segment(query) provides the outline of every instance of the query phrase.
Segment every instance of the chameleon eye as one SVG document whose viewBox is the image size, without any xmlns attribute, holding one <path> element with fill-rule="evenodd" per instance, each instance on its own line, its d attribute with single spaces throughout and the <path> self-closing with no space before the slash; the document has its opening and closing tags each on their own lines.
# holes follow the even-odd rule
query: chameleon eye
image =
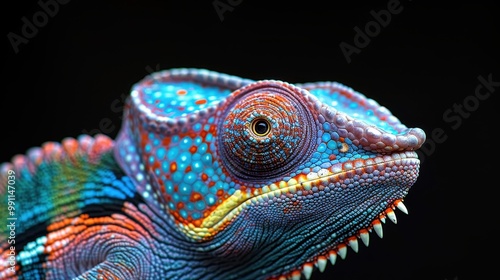
<svg viewBox="0 0 500 280">
<path fill-rule="evenodd" d="M 267 135 L 268 135 L 271 130 L 271 126 L 268 120 L 264 118 L 258 118 L 253 121 L 251 126 L 252 130 L 252 131 L 256 136 L 263 137 Z"/>
<path fill-rule="evenodd" d="M 223 109 L 223 113 L 219 128 L 218 146 L 220 153 L 220 159 L 228 173 L 248 184 L 253 183 L 266 183 L 279 177 L 289 174 L 308 158 L 317 143 L 313 139 L 317 128 L 316 123 L 310 112 L 312 108 L 307 108 L 308 101 L 299 89 L 290 85 L 269 81 L 261 81 L 249 85 L 235 92 Z"/>
</svg>

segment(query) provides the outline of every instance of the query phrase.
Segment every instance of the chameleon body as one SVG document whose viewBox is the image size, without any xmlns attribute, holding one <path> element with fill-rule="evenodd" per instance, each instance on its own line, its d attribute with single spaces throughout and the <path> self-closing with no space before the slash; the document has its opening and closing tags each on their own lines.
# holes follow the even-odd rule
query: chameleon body
<svg viewBox="0 0 500 280">
<path fill-rule="evenodd" d="M 395 208 L 407 211 L 402 201 L 418 177 L 419 163 L 416 151 L 425 140 L 425 133 L 420 128 L 407 128 L 383 106 L 350 88 L 335 82 L 321 82 L 294 84 L 276 80 L 255 81 L 202 69 L 170 69 L 149 75 L 134 85 L 126 105 L 121 129 L 115 140 L 103 135 L 67 138 L 59 142 L 48 142 L 0 166 L 0 195 L 4 203 L 15 196 L 15 210 L 0 212 L 0 220 L 14 222 L 15 230 L 3 230 L 0 234 L 0 279 L 289 279 L 309 278 L 314 270 L 323 271 L 328 261 L 334 264 L 338 257 L 345 258 L 348 248 L 358 251 L 358 239 L 368 246 L 370 231 L 382 235 L 381 223 L 387 218 L 396 223 Z"/>
</svg>

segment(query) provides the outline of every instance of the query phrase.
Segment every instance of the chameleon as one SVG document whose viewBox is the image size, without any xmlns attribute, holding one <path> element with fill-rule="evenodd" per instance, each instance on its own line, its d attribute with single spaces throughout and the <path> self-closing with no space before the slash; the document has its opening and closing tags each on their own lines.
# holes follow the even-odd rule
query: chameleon
<svg viewBox="0 0 500 280">
<path fill-rule="evenodd" d="M 348 251 L 358 252 L 361 243 L 368 246 L 371 232 L 383 237 L 382 225 L 388 219 L 396 224 L 396 209 L 408 213 L 403 201 L 417 180 L 420 164 L 416 150 L 425 142 L 425 132 L 419 128 L 408 128 L 386 108 L 374 100 L 338 82 L 326 81 L 291 83 L 275 79 L 253 80 L 201 68 L 171 68 L 147 75 L 132 86 L 124 108 L 120 130 L 115 138 L 100 134 L 65 138 L 60 141 L 47 141 L 0 165 L 0 196 L 5 207 L 0 212 L 0 220 L 8 224 L 0 234 L 0 279 L 311 279 L 313 271 L 324 272 L 328 263 L 335 264 L 338 258 L 345 259 Z"/>
</svg>

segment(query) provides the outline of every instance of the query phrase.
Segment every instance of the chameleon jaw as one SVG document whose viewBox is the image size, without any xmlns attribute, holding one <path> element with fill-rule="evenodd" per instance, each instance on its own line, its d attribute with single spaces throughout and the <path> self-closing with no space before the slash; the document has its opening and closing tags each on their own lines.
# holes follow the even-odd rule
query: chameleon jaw
<svg viewBox="0 0 500 280">
<path fill-rule="evenodd" d="M 310 192 L 321 191 L 330 184 L 339 182 L 356 176 L 371 175 L 382 177 L 386 174 L 389 174 L 389 179 L 405 169 L 412 168 L 418 169 L 419 161 L 417 155 L 414 151 L 406 151 L 389 155 L 378 156 L 374 158 L 360 159 L 335 164 L 326 169 L 322 169 L 317 172 L 312 172 L 306 175 L 301 174 L 287 181 L 283 181 L 273 184 L 267 185 L 261 188 L 249 189 L 246 191 L 237 190 L 204 219 L 199 227 L 192 224 L 179 224 L 187 235 L 196 240 L 205 240 L 210 239 L 223 229 L 245 209 L 250 206 L 264 203 L 267 200 L 271 200 L 287 194 L 295 194 L 300 191 L 303 192 Z M 412 185 L 415 178 L 410 177 L 411 182 L 407 183 L 408 186 Z"/>
<path fill-rule="evenodd" d="M 349 246 L 356 254 L 359 250 L 359 246 L 358 239 L 360 239 L 365 246 L 368 247 L 370 238 L 369 235 L 374 231 L 379 238 L 383 238 L 383 231 L 382 224 L 386 223 L 387 218 L 397 225 L 397 219 L 394 211 L 396 208 L 408 215 L 408 211 L 406 207 L 403 203 L 403 198 L 398 198 L 389 207 L 380 213 L 378 217 L 374 219 L 368 227 L 360 229 L 356 234 L 349 237 L 344 240 L 325 252 L 319 254 L 311 260 L 307 261 L 301 266 L 288 272 L 278 276 L 268 278 L 268 280 L 301 280 L 303 275 L 305 279 L 310 279 L 315 268 L 321 272 L 324 272 L 329 261 L 333 267 L 335 264 L 339 256 L 343 261 L 346 257 Z"/>
</svg>

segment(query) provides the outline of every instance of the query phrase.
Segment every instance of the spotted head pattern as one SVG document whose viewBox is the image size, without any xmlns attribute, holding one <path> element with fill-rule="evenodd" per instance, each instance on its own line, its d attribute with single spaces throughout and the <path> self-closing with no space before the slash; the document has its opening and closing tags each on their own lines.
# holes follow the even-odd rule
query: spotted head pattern
<svg viewBox="0 0 500 280">
<path fill-rule="evenodd" d="M 188 233 L 187 227 L 199 227 L 207 216 L 230 195 L 234 193 L 235 189 L 230 187 L 231 181 L 227 180 L 221 166 L 216 157 L 217 149 L 216 145 L 218 121 L 220 113 L 217 109 L 225 98 L 234 90 L 252 81 L 226 75 L 217 75 L 208 71 L 192 71 L 181 69 L 157 73 L 134 86 L 127 107 L 126 120 L 117 142 L 116 156 L 123 167 L 136 181 L 143 196 L 157 203 L 161 208 L 166 210 L 175 218 L 175 222 Z M 196 233 L 193 237 L 202 237 L 206 235 Z"/>
</svg>

